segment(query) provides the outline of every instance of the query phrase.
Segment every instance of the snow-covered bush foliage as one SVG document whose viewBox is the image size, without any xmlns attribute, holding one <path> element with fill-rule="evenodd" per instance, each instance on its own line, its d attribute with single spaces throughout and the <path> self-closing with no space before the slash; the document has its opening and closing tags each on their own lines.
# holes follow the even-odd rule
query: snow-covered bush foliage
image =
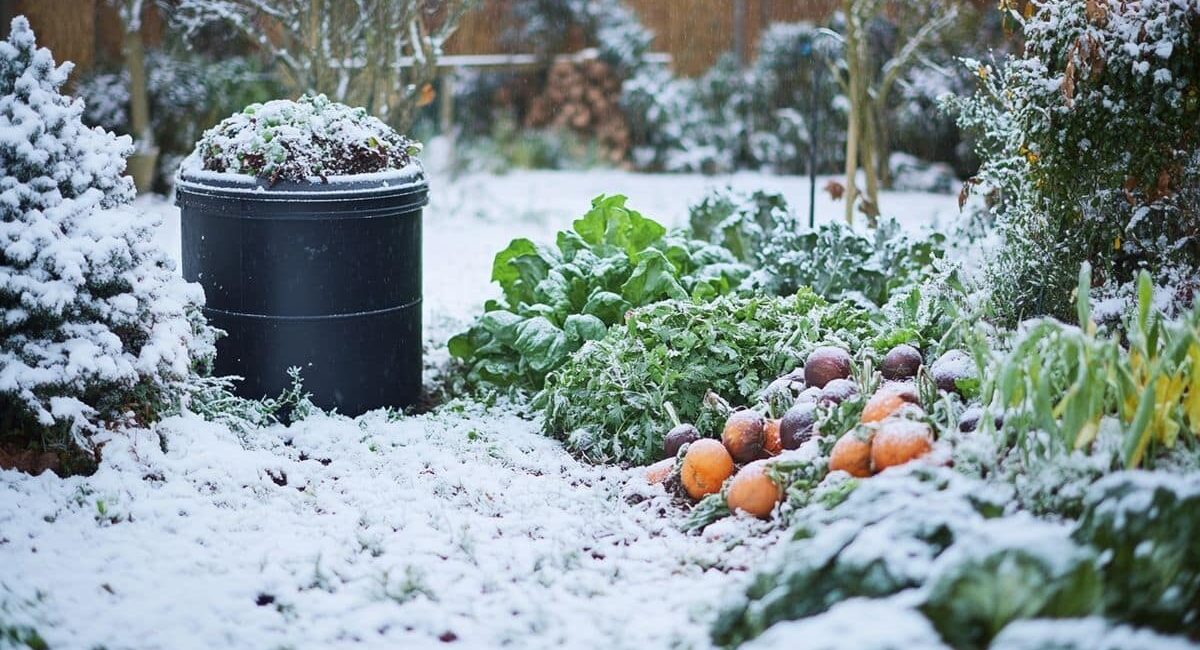
<svg viewBox="0 0 1200 650">
<path fill-rule="evenodd" d="M 758 45 L 758 54 L 748 72 L 749 112 L 741 118 L 748 133 L 750 166 L 766 168 L 779 173 L 804 173 L 808 171 L 811 138 L 817 137 L 817 171 L 828 170 L 840 164 L 844 151 L 844 115 L 837 105 L 839 90 L 834 76 L 826 70 L 829 60 L 836 55 L 834 40 L 822 36 L 816 25 L 801 23 L 774 23 L 762 32 Z"/>
<path fill-rule="evenodd" d="M 951 166 L 945 163 L 929 163 L 906 153 L 895 152 L 890 155 L 888 162 L 889 172 L 892 182 L 892 189 L 899 191 L 911 191 L 941 193 L 950 193 L 960 187 L 960 182 Z"/>
<path fill-rule="evenodd" d="M 743 289 L 787 296 L 806 286 L 828 300 L 854 299 L 872 305 L 882 305 L 905 290 L 932 281 L 937 262 L 945 256 L 945 235 L 932 233 L 922 239 L 906 236 L 894 220 L 883 220 L 872 233 L 862 233 L 840 222 L 826 222 L 811 230 L 789 209 L 783 195 L 759 192 L 747 196 L 726 190 L 718 190 L 711 193 L 690 209 L 689 218 L 694 236 L 727 247 L 740 260 L 756 269 L 743 284 Z"/>
<path fill-rule="evenodd" d="M 975 97 L 948 101 L 963 127 L 976 133 L 983 165 L 975 181 L 995 198 L 1006 244 L 992 262 L 990 276 L 997 313 L 1011 323 L 1036 314 L 1071 317 L 1070 294 L 1080 262 L 1091 261 L 1099 281 L 1129 282 L 1139 269 L 1186 261 L 1195 269 L 1200 253 L 1200 133 L 1200 0 L 1151 0 L 1133 3 L 1119 0 L 1049 0 L 1032 4 L 1033 14 L 1024 20 L 1025 52 L 1000 66 L 968 60 L 980 83 Z"/>
<path fill-rule="evenodd" d="M 974 90 L 974 73 L 958 63 L 961 57 L 1006 57 L 1018 42 L 1004 25 L 1005 15 L 996 10 L 995 3 L 959 3 L 957 18 L 932 38 L 921 54 L 922 64 L 908 68 L 896 85 L 888 118 L 882 125 L 893 156 L 902 151 L 924 160 L 948 164 L 956 174 L 966 177 L 977 170 L 979 162 L 971 142 L 958 127 L 954 116 L 939 110 L 939 102 L 945 95 L 966 95 Z M 887 30 L 871 31 L 872 38 L 882 42 L 877 47 L 894 50 L 886 45 L 891 40 Z M 921 21 L 920 13 L 898 16 L 901 21 Z M 900 178 L 892 171 L 891 180 L 897 189 L 903 189 Z M 953 191 L 957 191 L 962 182 L 955 180 Z"/>
<path fill-rule="evenodd" d="M 252 58 L 232 56 L 213 61 L 201 56 L 178 54 L 164 50 L 152 50 L 146 54 L 147 86 L 154 140 L 163 152 L 179 155 L 189 153 L 202 132 L 226 116 L 252 103 L 264 101 L 279 94 L 276 84 L 263 79 L 262 65 Z M 85 103 L 84 122 L 91 126 L 98 126 L 120 134 L 129 134 L 129 76 L 127 70 L 93 72 L 81 78 L 75 86 L 75 92 Z"/>
<path fill-rule="evenodd" d="M 1161 631 L 1197 637 L 1200 633 L 1200 544 L 1196 543 L 1200 536 L 1200 473 L 1177 476 L 1163 473 L 1123 472 L 1105 478 L 1092 487 L 1086 499 L 1084 513 L 1074 534 L 1076 540 L 1090 545 L 1100 551 L 1106 610 L 1110 616 L 1137 625 L 1147 625 Z"/>
<path fill-rule="evenodd" d="M 398 133 L 362 108 L 353 108 L 330 100 L 323 95 L 304 96 L 297 101 L 276 100 L 261 104 L 253 104 L 207 131 L 196 147 L 204 170 L 251 175 L 266 179 L 272 183 L 282 180 L 303 182 L 335 175 L 363 174 L 406 167 L 421 149 L 419 144 Z"/>
<path fill-rule="evenodd" d="M 577 27 L 598 51 L 599 57 L 626 78 L 641 71 L 645 66 L 644 55 L 649 51 L 654 35 L 640 23 L 636 13 L 621 0 L 517 0 L 511 4 L 518 28 L 506 35 L 509 40 L 524 47 L 534 46 L 543 57 L 562 52 L 572 32 L 567 27 Z"/>
<path fill-rule="evenodd" d="M 156 224 L 127 207 L 134 197 L 133 182 L 121 173 L 132 147 L 129 139 L 82 125 L 83 104 L 59 93 L 71 69 L 71 63 L 56 67 L 50 51 L 36 46 L 34 34 L 23 16 L 14 19 L 8 40 L 0 43 L 0 197 L 0 358 L 0 406 L 4 429 L 38 433 L 47 441 L 66 442 L 45 435 L 52 431 L 69 433 L 81 445 L 100 422 L 148 421 L 177 394 L 178 387 L 211 359 L 213 334 L 199 314 L 203 293 L 177 276 L 169 259 L 151 240 Z"/>
<path fill-rule="evenodd" d="M 314 2 L 294 0 L 172 0 L 165 15 L 183 31 L 185 40 L 194 40 L 203 29 L 217 29 L 244 37 L 274 62 L 289 96 L 320 93 L 350 105 L 363 107 L 400 131 L 409 131 L 422 104 L 421 98 L 438 78 L 438 62 L 444 42 L 453 34 L 461 17 L 474 3 L 469 0 L 440 0 L 435 6 L 420 0 L 356 0 L 352 2 Z"/>
<path fill-rule="evenodd" d="M 809 23 L 775 24 L 763 34 L 755 63 L 745 70 L 733 55 L 722 56 L 714 66 L 697 79 L 676 78 L 663 69 L 648 69 L 624 82 L 621 99 L 629 119 L 635 143 L 634 162 L 642 168 L 676 171 L 726 172 L 744 168 L 767 168 L 789 174 L 808 170 L 811 125 L 807 122 L 812 115 L 822 124 L 818 165 L 824 170 L 839 162 L 845 135 L 837 127 L 842 121 L 835 106 L 836 84 L 832 74 L 824 74 L 829 47 L 827 39 L 818 38 L 818 30 Z"/>
</svg>

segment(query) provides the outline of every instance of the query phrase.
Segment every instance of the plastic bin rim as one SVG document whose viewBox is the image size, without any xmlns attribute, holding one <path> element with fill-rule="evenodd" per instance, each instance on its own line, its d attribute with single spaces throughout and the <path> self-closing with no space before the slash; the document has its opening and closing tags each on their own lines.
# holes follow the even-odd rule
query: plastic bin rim
<svg viewBox="0 0 1200 650">
<path fill-rule="evenodd" d="M 177 190 L 198 194 L 233 196 L 244 199 L 270 201 L 286 200 L 291 201 L 310 199 L 322 200 L 380 195 L 399 195 L 420 193 L 428 190 L 427 178 L 419 160 L 414 159 L 412 163 L 403 169 L 353 175 L 331 176 L 324 182 L 317 180 L 310 182 L 281 181 L 271 185 L 264 179 L 247 175 L 215 172 L 183 168 L 179 171 L 176 181 Z"/>
</svg>

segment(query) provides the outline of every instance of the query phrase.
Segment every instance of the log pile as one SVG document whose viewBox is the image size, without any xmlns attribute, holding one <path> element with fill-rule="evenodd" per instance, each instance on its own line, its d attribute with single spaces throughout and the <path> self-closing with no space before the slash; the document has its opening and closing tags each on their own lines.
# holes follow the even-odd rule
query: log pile
<svg viewBox="0 0 1200 650">
<path fill-rule="evenodd" d="M 568 129 L 584 138 L 596 141 L 607 160 L 615 164 L 625 161 L 630 147 L 630 132 L 620 105 L 621 81 L 604 62 L 594 59 L 582 61 L 557 61 L 549 68 L 544 90 L 531 101 L 525 120 L 525 127 Z"/>
</svg>

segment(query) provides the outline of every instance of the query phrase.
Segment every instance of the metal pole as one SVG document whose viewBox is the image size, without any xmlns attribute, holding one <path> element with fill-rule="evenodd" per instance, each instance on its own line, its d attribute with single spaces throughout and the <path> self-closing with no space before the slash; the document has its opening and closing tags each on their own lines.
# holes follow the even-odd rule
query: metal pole
<svg viewBox="0 0 1200 650">
<path fill-rule="evenodd" d="M 821 73 L 821 63 L 816 61 L 817 57 L 814 57 L 814 64 L 810 84 L 809 109 L 809 121 L 808 119 L 810 142 L 809 169 L 810 183 L 809 229 L 815 228 L 815 207 L 817 164 L 817 141 L 819 130 L 817 103 L 818 77 Z"/>
</svg>

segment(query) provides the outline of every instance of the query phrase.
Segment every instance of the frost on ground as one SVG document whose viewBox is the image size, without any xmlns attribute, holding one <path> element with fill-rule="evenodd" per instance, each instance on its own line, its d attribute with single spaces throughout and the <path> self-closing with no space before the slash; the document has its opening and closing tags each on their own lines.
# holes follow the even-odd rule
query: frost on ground
<svg viewBox="0 0 1200 650">
<path fill-rule="evenodd" d="M 3 472 L 0 478 L 0 624 L 36 629 L 51 647 L 330 647 L 354 641 L 368 647 L 425 647 L 456 639 L 460 647 L 654 647 L 707 645 L 707 625 L 695 622 L 773 539 L 749 534 L 756 524 L 746 519 L 720 539 L 686 536 L 678 531 L 680 513 L 659 488 L 632 489 L 641 473 L 579 464 L 517 415 L 493 412 L 431 415 L 388 422 L 380 413 L 353 420 L 323 416 L 243 434 L 189 416 L 170 418 L 154 430 L 115 435 L 105 448 L 105 463 L 93 477 L 65 479 Z M 633 504 L 635 492 L 658 495 Z"/>
</svg>

